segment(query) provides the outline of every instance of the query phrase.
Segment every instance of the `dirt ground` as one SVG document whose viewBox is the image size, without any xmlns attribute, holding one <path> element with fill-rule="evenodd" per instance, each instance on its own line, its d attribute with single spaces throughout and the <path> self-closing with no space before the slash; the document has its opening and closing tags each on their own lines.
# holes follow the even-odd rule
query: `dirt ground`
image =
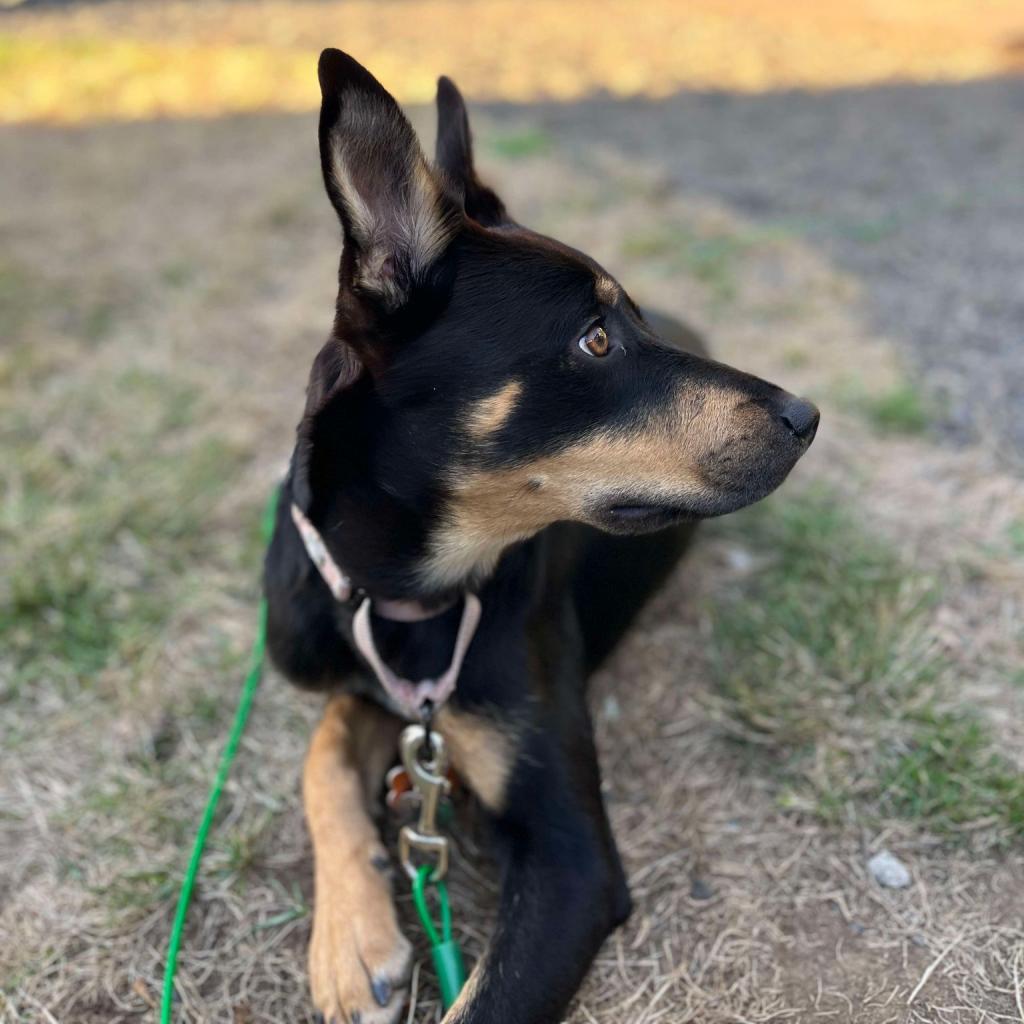
<svg viewBox="0 0 1024 1024">
<path fill-rule="evenodd" d="M 481 163 L 520 219 L 592 252 L 643 302 L 677 313 L 707 333 L 717 356 L 816 399 L 824 410 L 820 437 L 789 483 L 761 509 L 714 524 L 593 685 L 608 802 L 636 901 L 632 920 L 607 941 L 569 1017 L 571 1024 L 810 1021 L 880 1024 L 1024 1021 L 1024 483 L 1007 449 L 1020 442 L 1020 298 L 1020 138 L 1010 129 L 1024 86 L 1012 81 L 765 98 L 686 93 L 664 99 L 484 107 L 475 111 Z M 0 1021 L 87 1024 L 154 1020 L 176 888 L 237 697 L 258 597 L 258 513 L 288 454 L 308 365 L 329 325 L 338 231 L 320 187 L 311 112 L 56 126 L 20 125 L 0 135 L 0 437 L 0 619 Z M 238 1024 L 311 1019 L 304 976 L 312 866 L 297 795 L 300 763 L 320 702 L 266 677 L 211 839 L 181 956 L 178 1020 Z M 470 960 L 485 943 L 497 882 L 470 810 L 462 816 L 452 882 L 456 929 Z M 912 872 L 908 889 L 882 889 L 865 867 L 879 849 L 895 852 Z M 441 1018 L 421 943 L 409 1021 Z M 416 107 L 413 118 L 429 146 L 432 114 Z"/>
</svg>

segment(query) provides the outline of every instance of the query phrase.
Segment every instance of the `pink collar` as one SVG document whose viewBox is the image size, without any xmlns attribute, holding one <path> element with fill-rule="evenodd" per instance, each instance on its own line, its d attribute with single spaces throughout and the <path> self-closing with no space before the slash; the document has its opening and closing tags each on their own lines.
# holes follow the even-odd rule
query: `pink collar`
<svg viewBox="0 0 1024 1024">
<path fill-rule="evenodd" d="M 464 606 L 451 660 L 446 670 L 436 679 L 423 679 L 415 683 L 397 675 L 384 662 L 376 648 L 370 620 L 371 605 L 382 617 L 402 622 L 417 622 L 436 617 L 452 607 L 453 601 L 439 608 L 427 609 L 420 601 L 380 599 L 374 602 L 365 595 L 353 618 L 353 638 L 356 646 L 393 702 L 410 718 L 419 718 L 428 701 L 437 707 L 448 699 L 454 690 L 464 658 L 479 623 L 482 607 L 477 595 L 465 592 Z M 352 582 L 329 553 L 320 533 L 296 504 L 291 503 L 291 516 L 309 556 L 334 598 L 341 603 L 349 602 L 354 592 Z"/>
<path fill-rule="evenodd" d="M 350 579 L 340 568 L 328 551 L 321 535 L 297 505 L 293 502 L 290 508 L 291 516 L 311 560 L 336 600 L 343 603 L 351 599 L 353 588 Z"/>
<path fill-rule="evenodd" d="M 426 704 L 430 702 L 436 708 L 443 704 L 454 691 L 463 660 L 475 633 L 481 614 L 481 604 L 477 596 L 467 592 L 464 598 L 464 607 L 450 663 L 443 673 L 435 679 L 428 678 L 413 682 L 397 675 L 384 663 L 377 650 L 373 637 L 370 618 L 371 601 L 368 597 L 361 603 L 353 618 L 353 637 L 356 646 L 374 672 L 382 686 L 395 703 L 412 718 L 420 718 Z"/>
</svg>

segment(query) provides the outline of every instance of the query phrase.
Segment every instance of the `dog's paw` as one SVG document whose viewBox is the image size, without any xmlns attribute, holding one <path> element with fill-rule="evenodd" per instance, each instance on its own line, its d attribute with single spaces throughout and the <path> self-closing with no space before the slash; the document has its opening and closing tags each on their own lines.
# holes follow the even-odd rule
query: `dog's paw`
<svg viewBox="0 0 1024 1024">
<path fill-rule="evenodd" d="M 310 985 L 314 1005 L 326 1024 L 393 1024 L 400 1017 L 412 960 L 412 946 L 399 929 L 389 886 L 383 872 L 373 865 L 387 860 L 382 849 L 368 857 L 349 860 L 317 872 L 314 922 L 309 954 Z"/>
</svg>

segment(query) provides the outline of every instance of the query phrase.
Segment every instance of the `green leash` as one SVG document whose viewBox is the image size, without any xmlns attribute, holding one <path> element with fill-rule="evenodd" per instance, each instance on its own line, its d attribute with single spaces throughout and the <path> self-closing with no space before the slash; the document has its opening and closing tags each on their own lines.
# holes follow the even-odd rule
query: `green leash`
<svg viewBox="0 0 1024 1024">
<path fill-rule="evenodd" d="M 257 630 L 238 708 L 218 768 L 195 839 L 187 869 L 181 887 L 175 916 L 171 931 L 165 967 L 160 1017 L 160 1024 L 170 1024 L 177 959 L 186 917 L 206 841 L 218 803 L 248 717 L 262 672 L 266 646 L 267 604 L 265 597 L 261 597 L 258 611 Z M 261 521 L 261 534 L 264 544 L 268 544 L 274 529 L 279 488 L 275 488 L 266 505 Z"/>
<path fill-rule="evenodd" d="M 206 841 L 221 794 L 243 734 L 261 676 L 266 651 L 267 603 L 265 596 L 259 602 L 256 634 L 239 704 L 197 832 L 181 888 L 169 940 L 164 976 L 159 1024 L 170 1024 L 177 962 L 185 922 Z M 414 901 L 431 944 L 431 951 L 445 1009 L 451 1006 L 465 982 L 465 970 L 459 948 L 452 938 L 451 913 L 445 881 L 430 882 L 432 867 L 425 865 L 419 869 L 413 884 Z M 266 504 L 261 521 L 261 534 L 264 544 L 269 544 L 275 525 L 279 488 L 275 488 Z M 425 890 L 428 883 L 436 888 L 441 915 L 441 932 L 439 936 L 431 918 Z"/>
<path fill-rule="evenodd" d="M 430 941 L 432 958 L 440 989 L 444 1010 L 449 1009 L 455 1001 L 466 980 L 466 973 L 460 949 L 453 939 L 451 913 L 446 883 L 442 880 L 429 882 L 434 869 L 429 865 L 421 865 L 412 884 L 414 902 L 424 928 Z M 433 884 L 436 890 L 440 909 L 441 931 L 440 936 L 433 922 L 427 902 L 425 888 L 428 883 Z"/>
</svg>

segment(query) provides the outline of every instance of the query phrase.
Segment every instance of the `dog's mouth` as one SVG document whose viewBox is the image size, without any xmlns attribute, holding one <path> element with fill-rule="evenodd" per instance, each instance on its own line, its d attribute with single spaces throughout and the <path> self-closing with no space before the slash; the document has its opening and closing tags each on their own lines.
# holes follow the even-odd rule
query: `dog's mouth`
<svg viewBox="0 0 1024 1024">
<path fill-rule="evenodd" d="M 636 534 L 659 530 L 681 522 L 705 519 L 731 513 L 760 500 L 775 490 L 784 479 L 806 446 L 802 446 L 799 453 L 786 452 L 793 457 L 749 460 L 744 466 L 721 463 L 702 468 L 700 485 L 677 489 L 669 488 L 642 488 L 592 492 L 588 503 L 586 519 L 593 525 L 608 532 L 618 534 Z"/>
<path fill-rule="evenodd" d="M 607 498 L 591 507 L 590 522 L 606 532 L 617 534 L 637 534 L 660 530 L 678 523 L 716 517 L 736 510 L 759 499 L 766 491 L 759 493 L 742 491 L 651 500 L 650 496 L 624 495 Z"/>
<path fill-rule="evenodd" d="M 698 513 L 679 504 L 667 503 L 635 503 L 631 501 L 616 501 L 599 506 L 594 514 L 595 524 L 608 532 L 625 534 L 642 533 L 657 530 L 685 520 L 690 520 L 700 517 Z"/>
</svg>

